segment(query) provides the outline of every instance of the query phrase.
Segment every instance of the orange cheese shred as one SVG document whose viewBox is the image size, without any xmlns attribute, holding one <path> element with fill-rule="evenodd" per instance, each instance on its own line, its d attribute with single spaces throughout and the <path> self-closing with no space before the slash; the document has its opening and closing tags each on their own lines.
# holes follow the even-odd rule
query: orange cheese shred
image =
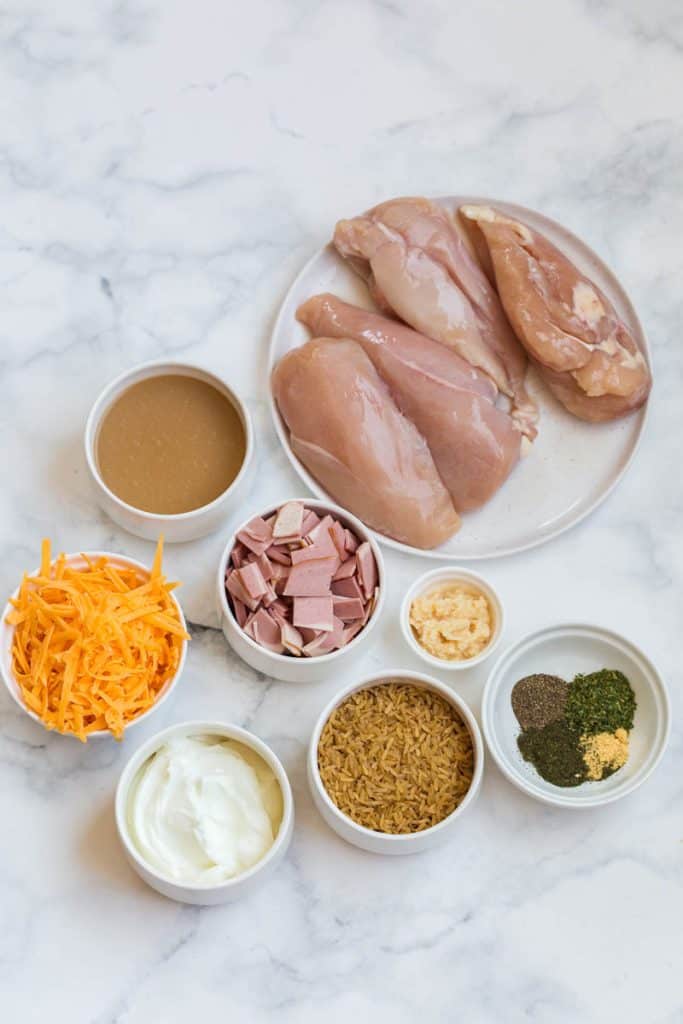
<svg viewBox="0 0 683 1024">
<path fill-rule="evenodd" d="M 154 704 L 178 669 L 185 641 L 189 639 L 170 593 L 177 584 L 168 582 L 162 572 L 163 538 L 159 539 L 151 572 L 146 573 L 134 567 L 100 558 L 85 558 L 77 565 L 71 565 L 61 553 L 53 564 L 49 539 L 42 542 L 39 574 L 24 577 L 6 620 L 14 629 L 12 645 L 12 668 L 26 707 L 38 716 L 47 729 L 76 736 L 84 743 L 92 732 L 107 729 L 120 740 L 127 725 Z"/>
</svg>

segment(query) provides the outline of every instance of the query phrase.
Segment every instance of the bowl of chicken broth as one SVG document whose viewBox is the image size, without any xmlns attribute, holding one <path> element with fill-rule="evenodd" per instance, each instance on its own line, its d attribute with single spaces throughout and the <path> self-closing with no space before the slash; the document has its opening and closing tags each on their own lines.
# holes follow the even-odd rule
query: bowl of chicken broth
<svg viewBox="0 0 683 1024">
<path fill-rule="evenodd" d="M 211 532 L 221 524 L 245 489 L 253 454 L 253 431 L 246 406 L 223 380 L 201 367 L 175 362 L 152 362 L 137 367 L 116 378 L 98 397 L 88 417 L 85 434 L 86 461 L 103 509 L 119 525 L 144 539 L 155 539 L 161 532 L 170 543 L 196 539 Z"/>
</svg>

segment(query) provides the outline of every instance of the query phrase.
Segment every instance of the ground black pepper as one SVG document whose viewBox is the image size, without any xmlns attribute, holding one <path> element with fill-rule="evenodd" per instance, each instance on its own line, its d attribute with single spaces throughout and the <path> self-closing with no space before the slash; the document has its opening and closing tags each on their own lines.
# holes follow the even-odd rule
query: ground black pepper
<svg viewBox="0 0 683 1024">
<path fill-rule="evenodd" d="M 522 729 L 540 729 L 564 716 L 569 688 L 569 684 L 559 677 L 545 674 L 532 674 L 519 680 L 512 689 L 511 700 L 513 710 Z"/>
</svg>

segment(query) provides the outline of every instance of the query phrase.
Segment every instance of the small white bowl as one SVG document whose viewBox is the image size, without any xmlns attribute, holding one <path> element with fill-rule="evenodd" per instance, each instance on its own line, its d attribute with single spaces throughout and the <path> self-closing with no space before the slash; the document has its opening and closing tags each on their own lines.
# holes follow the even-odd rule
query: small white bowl
<svg viewBox="0 0 683 1024">
<path fill-rule="evenodd" d="M 20 688 L 14 676 L 11 656 L 15 627 L 6 622 L 7 615 L 14 609 L 9 600 L 3 611 L 0 623 L 0 674 L 11 697 L 25 713 L 44 728 L 44 724 L 36 713 L 28 708 L 23 701 Z M 66 555 L 66 563 L 73 567 L 86 566 L 84 555 L 91 559 L 104 557 L 116 565 L 129 568 L 133 567 L 148 577 L 150 570 L 141 562 L 121 555 L 102 551 L 92 551 Z M 168 698 L 180 679 L 185 663 L 188 641 L 183 640 L 177 671 L 169 680 L 153 705 L 145 712 L 126 725 L 124 735 L 127 735 L 130 729 L 149 718 Z M 187 627 L 181 606 L 175 594 L 171 593 L 170 597 L 176 608 L 180 623 L 185 631 Z M 113 736 L 109 730 L 98 730 L 88 734 L 88 742 L 92 739 Z M 12 595 L 12 599 L 18 598 L 19 586 Z M 30 575 L 34 576 L 40 574 L 37 567 Z M 69 737 L 73 734 L 55 733 Z"/>
<path fill-rule="evenodd" d="M 291 787 L 286 773 L 280 761 L 270 747 L 253 734 L 237 726 L 228 723 L 208 721 L 192 721 L 174 725 L 153 736 L 139 748 L 124 767 L 116 790 L 115 803 L 115 816 L 117 831 L 127 859 L 138 875 L 149 885 L 164 896 L 185 903 L 200 905 L 213 905 L 226 903 L 246 895 L 259 886 L 285 857 L 292 837 L 294 822 L 294 807 Z M 144 763 L 170 738 L 199 735 L 218 736 L 237 741 L 254 750 L 273 771 L 282 792 L 283 812 L 281 824 L 273 844 L 264 857 L 248 870 L 233 878 L 214 885 L 196 885 L 182 884 L 162 874 L 148 864 L 139 853 L 130 836 L 127 811 L 130 789 Z"/>
<path fill-rule="evenodd" d="M 200 367 L 179 362 L 153 361 L 138 366 L 117 376 L 101 393 L 90 410 L 85 429 L 85 453 L 87 465 L 101 506 L 113 521 L 134 535 L 153 541 L 162 533 L 167 542 L 183 542 L 198 539 L 216 530 L 231 512 L 244 492 L 251 473 L 254 448 L 253 430 L 249 413 L 246 406 L 232 389 L 219 377 Z M 172 514 L 158 514 L 138 509 L 125 502 L 107 487 L 99 471 L 96 451 L 98 431 L 104 416 L 117 398 L 132 385 L 149 378 L 162 375 L 176 375 L 187 376 L 206 382 L 225 395 L 239 415 L 245 434 L 245 455 L 241 469 L 229 487 L 211 503 L 184 513 Z"/>
<path fill-rule="evenodd" d="M 342 839 L 367 852 L 392 855 L 406 855 L 430 849 L 450 837 L 462 814 L 473 804 L 479 793 L 483 776 L 484 746 L 476 719 L 463 699 L 450 688 L 430 676 L 410 671 L 388 671 L 379 675 L 370 676 L 343 689 L 325 708 L 317 720 L 310 742 L 307 760 L 307 778 L 314 803 L 324 820 Z M 360 690 L 395 681 L 404 682 L 435 691 L 453 706 L 467 725 L 472 739 L 474 751 L 474 771 L 470 788 L 463 800 L 453 812 L 436 825 L 419 832 L 404 834 L 390 834 L 374 831 L 356 823 L 336 806 L 330 797 L 321 779 L 318 767 L 318 746 L 323 728 L 334 710 L 350 695 Z"/>
<path fill-rule="evenodd" d="M 654 665 L 636 645 L 611 630 L 588 624 L 560 624 L 529 633 L 502 654 L 492 671 L 483 693 L 482 726 L 490 752 L 503 773 L 513 784 L 533 798 L 556 807 L 582 809 L 608 804 L 636 790 L 653 771 L 664 753 L 670 730 L 670 707 L 666 687 Z M 511 691 L 516 682 L 527 675 L 538 673 L 557 675 L 570 682 L 577 673 L 590 673 L 604 668 L 620 670 L 627 676 L 635 693 L 637 703 L 628 761 L 621 769 L 603 781 L 586 782 L 577 787 L 561 788 L 546 782 L 522 756 L 517 745 L 520 728 L 511 706 Z"/>
<path fill-rule="evenodd" d="M 413 583 L 404 597 L 400 612 L 400 624 L 402 633 L 409 647 L 425 662 L 433 668 L 450 671 L 458 671 L 472 668 L 487 659 L 498 646 L 502 637 L 504 622 L 503 605 L 497 593 L 490 583 L 477 573 L 455 567 L 445 567 L 426 572 Z M 460 583 L 486 597 L 492 617 L 492 635 L 490 641 L 476 657 L 460 660 L 450 660 L 438 658 L 426 651 L 417 640 L 410 624 L 410 610 L 412 601 L 446 583 Z"/>
<path fill-rule="evenodd" d="M 379 546 L 366 527 L 352 514 L 328 502 L 307 498 L 292 498 L 275 504 L 265 510 L 255 511 L 237 528 L 229 539 L 219 562 L 217 574 L 217 605 L 224 635 L 232 648 L 244 661 L 257 671 L 274 678 L 288 682 L 321 682 L 342 666 L 346 667 L 368 648 L 372 634 L 380 618 L 384 605 L 386 585 L 384 562 Z M 369 541 L 377 567 L 379 592 L 377 603 L 365 627 L 344 647 L 335 651 L 313 657 L 298 657 L 271 652 L 258 644 L 238 625 L 228 601 L 225 588 L 225 576 L 230 556 L 237 536 L 255 515 L 269 516 L 289 500 L 300 501 L 320 515 L 331 514 L 356 535 L 361 542 Z"/>
</svg>

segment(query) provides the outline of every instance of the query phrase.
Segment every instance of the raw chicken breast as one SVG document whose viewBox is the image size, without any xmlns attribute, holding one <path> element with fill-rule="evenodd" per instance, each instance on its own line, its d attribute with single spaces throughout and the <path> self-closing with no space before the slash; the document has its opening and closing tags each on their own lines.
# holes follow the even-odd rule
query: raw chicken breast
<svg viewBox="0 0 683 1024">
<path fill-rule="evenodd" d="M 387 387 L 360 346 L 354 340 L 317 338 L 286 354 L 274 369 L 272 381 L 274 397 L 290 433 L 292 450 L 311 473 L 339 503 L 376 530 L 412 546 L 429 549 L 442 543 L 459 528 L 459 519 L 422 434 L 399 411 Z"/>
<path fill-rule="evenodd" d="M 383 311 L 393 312 L 420 332 L 450 347 L 473 366 L 488 374 L 501 392 L 511 398 L 513 418 L 522 432 L 533 438 L 539 413 L 525 389 L 526 356 L 509 325 L 496 293 L 446 212 L 429 200 L 422 198 L 401 198 L 382 203 L 363 216 L 338 222 L 334 235 L 334 243 L 337 249 L 368 282 L 373 297 Z"/>
<path fill-rule="evenodd" d="M 522 437 L 508 414 L 495 406 L 496 388 L 488 376 L 476 370 L 451 350 L 404 325 L 348 304 L 330 294 L 312 297 L 298 309 L 297 318 L 311 329 L 314 336 L 350 337 L 360 344 L 389 388 L 401 412 L 412 421 L 427 441 L 438 471 L 451 496 L 455 508 L 461 513 L 481 506 L 497 491 L 518 461 Z"/>
<path fill-rule="evenodd" d="M 647 398 L 651 387 L 651 375 L 642 352 L 607 298 L 594 283 L 580 273 L 576 266 L 542 235 L 521 223 L 488 206 L 463 206 L 461 213 L 478 226 L 490 252 L 500 296 L 508 316 L 520 340 L 539 367 L 542 376 L 559 401 L 577 417 L 590 421 L 603 421 L 618 418 L 641 406 Z"/>
</svg>

